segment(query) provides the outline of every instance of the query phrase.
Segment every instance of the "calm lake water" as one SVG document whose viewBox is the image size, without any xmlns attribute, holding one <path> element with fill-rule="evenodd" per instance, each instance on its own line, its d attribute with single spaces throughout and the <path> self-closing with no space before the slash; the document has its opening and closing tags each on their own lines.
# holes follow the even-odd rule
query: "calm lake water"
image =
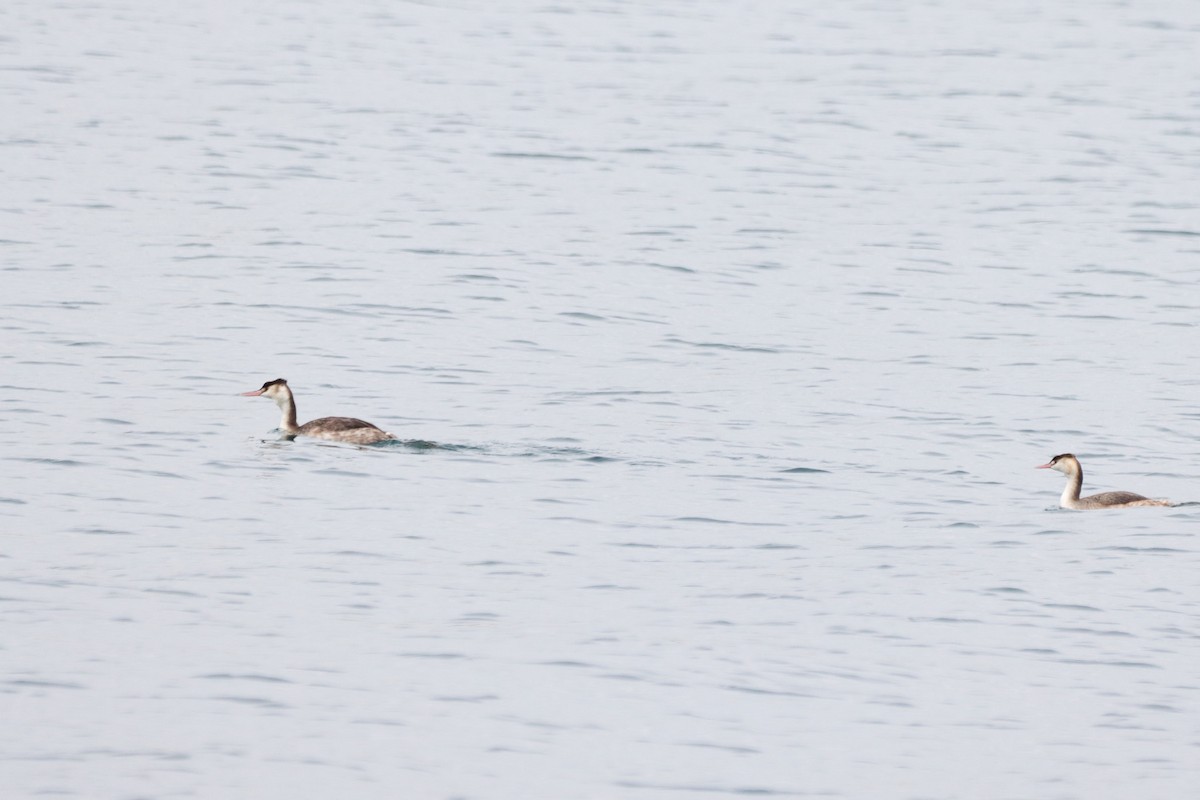
<svg viewBox="0 0 1200 800">
<path fill-rule="evenodd" d="M 1200 793 L 1200 505 L 1076 514 L 1057 510 L 1062 475 L 1031 469 L 1059 452 L 1079 454 L 1089 487 L 1200 502 L 1200 59 L 1200 6 L 1187 2 L 950 3 L 485 2 L 12 2 L 0 9 L 0 336 L 0 784 L 4 798 L 501 798 L 587 800 L 756 796 L 928 800 L 1179 799 Z M 276 438 L 273 405 L 237 395 L 281 376 L 295 388 L 301 417 L 360 416 L 416 443 L 364 449 Z"/>
</svg>

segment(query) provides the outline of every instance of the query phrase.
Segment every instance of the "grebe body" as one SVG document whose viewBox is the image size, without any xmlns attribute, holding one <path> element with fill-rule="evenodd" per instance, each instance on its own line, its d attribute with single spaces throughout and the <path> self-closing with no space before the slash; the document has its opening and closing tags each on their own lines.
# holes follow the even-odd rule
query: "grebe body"
<svg viewBox="0 0 1200 800">
<path fill-rule="evenodd" d="M 1082 510 L 1152 506 L 1163 507 L 1172 505 L 1171 501 L 1147 498 L 1133 492 L 1119 491 L 1105 492 L 1081 498 L 1083 472 L 1080 463 L 1074 455 L 1069 453 L 1054 456 L 1047 464 L 1039 465 L 1037 469 L 1052 469 L 1060 472 L 1067 476 L 1068 482 L 1060 498 L 1060 506 L 1067 509 Z"/>
<path fill-rule="evenodd" d="M 292 437 L 300 435 L 315 438 L 361 445 L 368 445 L 397 438 L 372 424 L 360 419 L 344 417 L 326 417 L 313 420 L 302 425 L 297 425 L 297 415 L 294 397 L 285 379 L 277 379 L 263 384 L 259 390 L 243 393 L 243 396 L 264 396 L 273 400 L 281 411 L 280 429 L 288 436 Z"/>
</svg>

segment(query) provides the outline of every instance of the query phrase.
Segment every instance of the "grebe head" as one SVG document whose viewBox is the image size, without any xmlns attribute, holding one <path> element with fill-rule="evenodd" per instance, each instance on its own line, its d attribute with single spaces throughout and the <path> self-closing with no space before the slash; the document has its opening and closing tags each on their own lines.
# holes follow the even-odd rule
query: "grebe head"
<svg viewBox="0 0 1200 800">
<path fill-rule="evenodd" d="M 265 382 L 260 389 L 253 391 L 242 393 L 242 396 L 265 396 L 277 401 L 281 398 L 285 396 L 288 391 L 286 379 L 281 378 L 271 381 Z"/>
<path fill-rule="evenodd" d="M 1073 474 L 1079 470 L 1079 463 L 1076 457 L 1072 454 L 1067 453 L 1054 456 L 1048 463 L 1035 467 L 1039 469 L 1052 469 L 1068 475 Z"/>
</svg>

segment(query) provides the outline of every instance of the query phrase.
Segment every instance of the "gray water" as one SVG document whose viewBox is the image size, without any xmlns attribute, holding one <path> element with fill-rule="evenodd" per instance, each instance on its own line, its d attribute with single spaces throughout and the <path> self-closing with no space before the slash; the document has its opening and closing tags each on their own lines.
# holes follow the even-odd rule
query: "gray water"
<svg viewBox="0 0 1200 800">
<path fill-rule="evenodd" d="M 1190 2 L 656 3 L 121 2 L 55 3 L 13 0 L 0 8 L 0 331 L 0 782 L 3 798 L 701 798 L 730 796 L 1025 800 L 1193 797 L 1200 791 L 1198 505 L 1076 514 L 1056 509 L 1063 476 L 1031 468 L 1061 451 L 1080 455 L 1090 490 L 1124 489 L 1183 502 L 1199 500 L 1200 245 L 1200 6 Z M 442 443 L 365 448 L 277 440 L 273 405 L 236 395 L 282 376 L 293 385 L 302 417 L 363 416 L 406 439 Z"/>
</svg>

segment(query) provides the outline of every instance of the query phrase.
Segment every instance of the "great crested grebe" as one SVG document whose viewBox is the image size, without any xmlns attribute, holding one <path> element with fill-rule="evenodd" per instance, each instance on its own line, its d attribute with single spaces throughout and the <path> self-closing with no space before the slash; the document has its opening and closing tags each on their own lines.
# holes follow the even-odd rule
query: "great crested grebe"
<svg viewBox="0 0 1200 800">
<path fill-rule="evenodd" d="M 285 379 L 281 378 L 264 383 L 259 390 L 243 393 L 242 396 L 264 396 L 273 400 L 282 412 L 280 428 L 287 435 L 293 437 L 299 435 L 329 440 L 364 445 L 391 440 L 397 438 L 372 424 L 356 418 L 340 417 L 323 417 L 298 426 L 296 407 L 293 395 Z"/>
<path fill-rule="evenodd" d="M 1163 507 L 1172 505 L 1171 501 L 1150 499 L 1136 493 L 1121 491 L 1105 492 L 1081 498 L 1080 494 L 1082 486 L 1083 474 L 1080 462 L 1073 454 L 1061 454 L 1055 456 L 1046 464 L 1035 467 L 1039 469 L 1053 469 L 1068 476 L 1068 483 L 1061 496 L 1060 506 L 1067 509 L 1080 510 L 1153 506 Z"/>
</svg>

